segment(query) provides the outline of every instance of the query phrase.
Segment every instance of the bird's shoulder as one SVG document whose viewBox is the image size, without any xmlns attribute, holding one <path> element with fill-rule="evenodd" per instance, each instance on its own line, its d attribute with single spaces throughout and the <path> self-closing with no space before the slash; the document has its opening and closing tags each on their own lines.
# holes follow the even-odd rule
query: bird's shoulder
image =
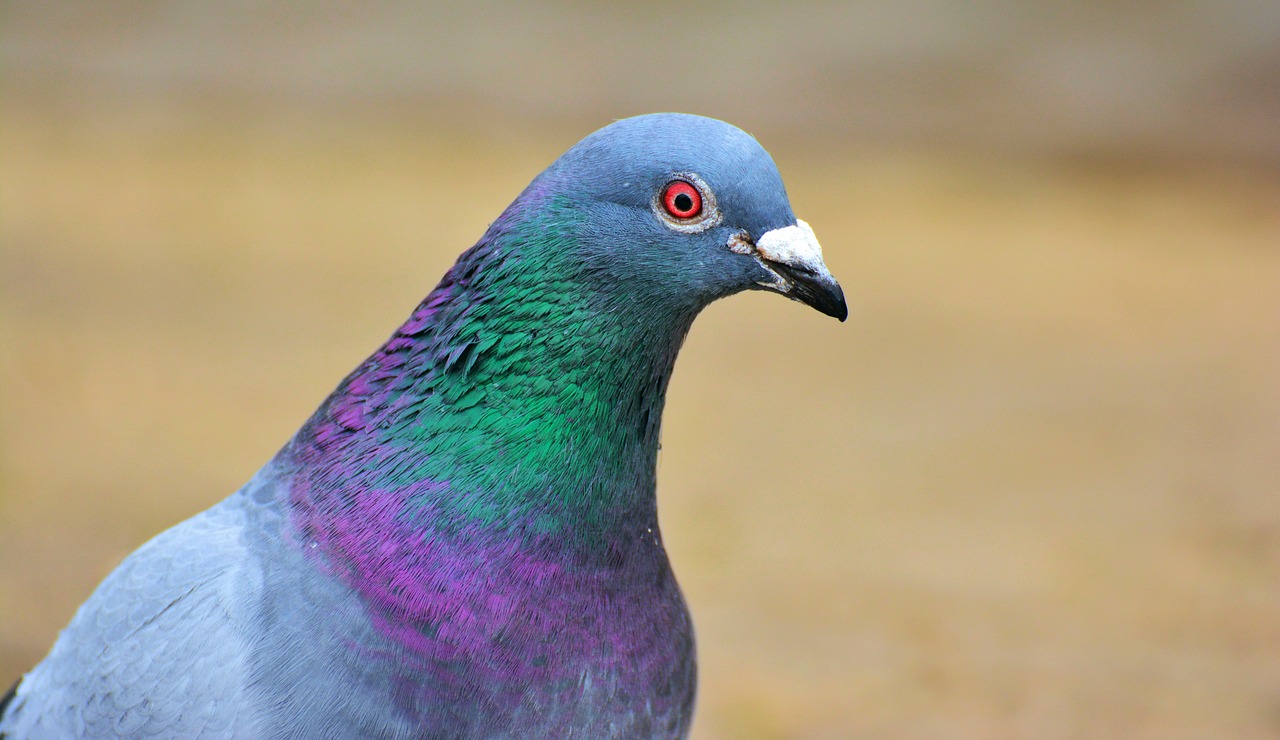
<svg viewBox="0 0 1280 740">
<path fill-rule="evenodd" d="M 235 625 L 243 620 L 261 576 L 245 549 L 246 512 L 238 497 L 234 497 L 156 536 L 124 560 L 96 589 L 61 634 L 47 657 L 24 677 L 0 727 L 14 736 L 181 736 L 226 735 L 245 719 L 238 714 L 249 652 Z"/>
</svg>

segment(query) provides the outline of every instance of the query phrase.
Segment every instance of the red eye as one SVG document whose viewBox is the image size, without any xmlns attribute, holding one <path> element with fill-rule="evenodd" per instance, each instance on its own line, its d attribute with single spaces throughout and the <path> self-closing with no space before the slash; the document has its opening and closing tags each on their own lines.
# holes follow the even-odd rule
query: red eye
<svg viewBox="0 0 1280 740">
<path fill-rule="evenodd" d="M 666 186 L 662 194 L 661 201 L 664 208 L 669 214 L 678 219 L 689 219 L 697 217 L 702 211 L 702 197 L 698 189 L 688 182 L 683 180 L 675 180 Z"/>
</svg>

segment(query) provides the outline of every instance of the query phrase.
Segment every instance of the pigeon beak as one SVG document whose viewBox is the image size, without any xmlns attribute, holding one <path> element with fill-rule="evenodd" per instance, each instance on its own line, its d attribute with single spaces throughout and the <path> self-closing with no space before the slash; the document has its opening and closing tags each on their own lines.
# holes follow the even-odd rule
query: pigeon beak
<svg viewBox="0 0 1280 740">
<path fill-rule="evenodd" d="M 805 221 L 797 219 L 796 224 L 767 231 L 758 239 L 750 253 L 775 279 L 757 283 L 761 288 L 774 291 L 807 305 L 842 322 L 846 320 L 848 311 L 841 287 L 825 266 L 820 246 L 812 229 Z"/>
</svg>

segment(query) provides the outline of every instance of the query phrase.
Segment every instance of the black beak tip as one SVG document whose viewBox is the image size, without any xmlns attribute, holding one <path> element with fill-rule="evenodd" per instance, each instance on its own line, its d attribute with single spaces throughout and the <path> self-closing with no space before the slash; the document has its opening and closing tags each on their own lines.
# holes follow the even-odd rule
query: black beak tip
<svg viewBox="0 0 1280 740">
<path fill-rule="evenodd" d="M 792 283 L 796 289 L 794 297 L 822 313 L 843 322 L 848 318 L 848 308 L 842 289 L 839 284 L 832 279 L 806 279 L 796 280 Z"/>
<path fill-rule="evenodd" d="M 828 300 L 822 301 L 820 305 L 814 305 L 815 308 L 825 314 L 835 318 L 842 323 L 845 322 L 848 316 L 848 308 L 842 290 L 837 284 L 833 286 L 832 290 L 823 296 Z"/>
<path fill-rule="evenodd" d="M 831 315 L 836 318 L 842 323 L 846 321 L 848 316 L 848 310 L 846 302 L 844 301 L 842 297 L 839 303 L 838 309 Z"/>
</svg>

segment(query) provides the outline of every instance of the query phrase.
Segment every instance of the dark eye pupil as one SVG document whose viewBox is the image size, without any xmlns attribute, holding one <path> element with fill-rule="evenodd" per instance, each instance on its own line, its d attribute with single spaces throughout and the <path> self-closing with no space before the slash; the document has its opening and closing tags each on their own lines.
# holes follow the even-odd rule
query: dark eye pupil
<svg viewBox="0 0 1280 740">
<path fill-rule="evenodd" d="M 693 199 L 686 193 L 680 193 L 675 196 L 673 203 L 676 210 L 683 213 L 689 211 L 693 208 Z"/>
</svg>

